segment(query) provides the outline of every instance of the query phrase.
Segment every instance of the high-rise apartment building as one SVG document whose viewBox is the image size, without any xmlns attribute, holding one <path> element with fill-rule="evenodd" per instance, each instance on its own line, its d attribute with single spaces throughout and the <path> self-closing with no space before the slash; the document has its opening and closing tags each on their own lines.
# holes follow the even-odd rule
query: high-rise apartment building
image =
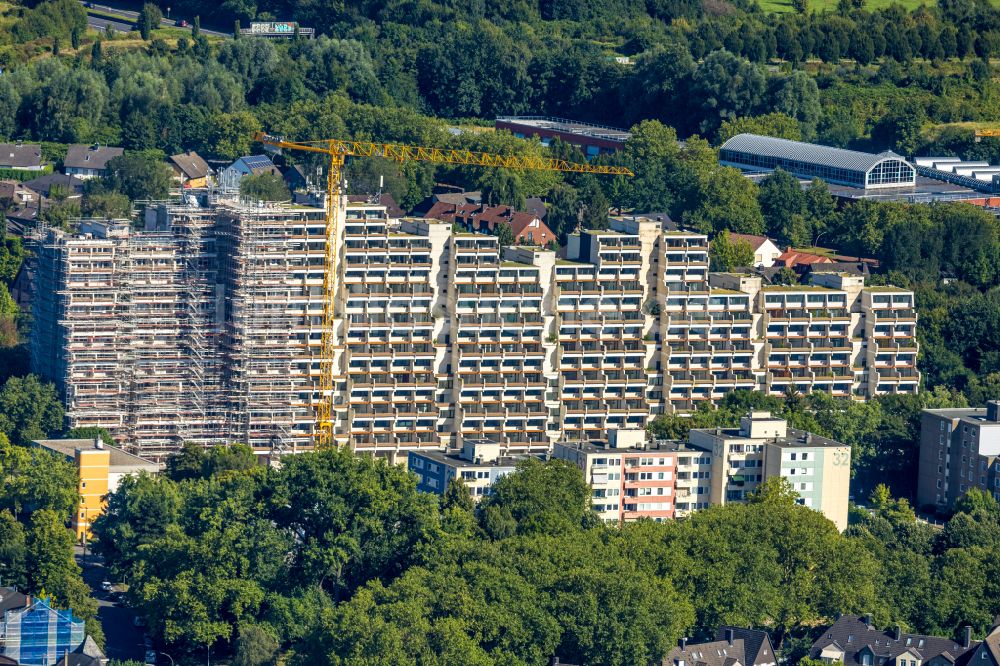
<svg viewBox="0 0 1000 666">
<path fill-rule="evenodd" d="M 917 506 L 931 506 L 947 509 L 971 489 L 975 488 L 991 493 L 1000 501 L 1000 401 L 989 401 L 986 408 L 964 408 L 924 409 L 921 415 L 919 466 L 917 485 Z"/>
<path fill-rule="evenodd" d="M 535 247 L 500 247 L 496 236 L 455 232 L 449 224 L 427 219 L 389 220 L 384 205 L 347 204 L 338 237 L 332 359 L 319 358 L 323 343 L 325 228 L 323 209 L 301 205 L 247 205 L 221 201 L 207 206 L 168 204 L 149 209 L 141 230 L 122 222 L 84 221 L 77 234 L 48 230 L 37 244 L 34 361 L 36 371 L 57 383 L 65 398 L 70 426 L 105 426 L 131 451 L 158 460 L 184 442 L 244 441 L 259 451 L 296 451 L 311 446 L 320 377 L 332 363 L 335 440 L 356 450 L 402 460 L 410 450 L 461 448 L 466 440 L 495 442 L 504 456 L 545 452 L 557 441 L 603 440 L 608 429 L 642 428 L 656 414 L 690 410 L 739 388 L 773 393 L 820 390 L 855 399 L 918 389 L 913 293 L 889 287 L 865 287 L 860 276 L 815 273 L 809 285 L 764 285 L 757 275 L 709 272 L 709 240 L 702 234 L 665 229 L 661 221 L 638 216 L 611 218 L 610 229 L 573 234 L 561 255 Z"/>
</svg>

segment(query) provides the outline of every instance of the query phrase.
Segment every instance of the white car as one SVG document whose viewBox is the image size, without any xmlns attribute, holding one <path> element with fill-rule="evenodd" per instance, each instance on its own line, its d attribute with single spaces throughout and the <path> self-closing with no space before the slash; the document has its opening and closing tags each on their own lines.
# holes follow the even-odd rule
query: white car
<svg viewBox="0 0 1000 666">
<path fill-rule="evenodd" d="M 101 590 L 105 592 L 109 592 L 113 591 L 113 584 L 109 581 L 104 580 L 100 585 Z"/>
</svg>

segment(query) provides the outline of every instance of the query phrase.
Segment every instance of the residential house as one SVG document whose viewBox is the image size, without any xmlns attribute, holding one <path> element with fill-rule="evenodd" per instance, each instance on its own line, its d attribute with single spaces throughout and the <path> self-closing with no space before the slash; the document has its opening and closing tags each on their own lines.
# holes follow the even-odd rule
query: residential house
<svg viewBox="0 0 1000 666">
<path fill-rule="evenodd" d="M 41 146 L 37 144 L 26 144 L 18 142 L 15 143 L 0 143 L 0 168 L 22 171 L 42 171 L 41 156 Z"/>
<path fill-rule="evenodd" d="M 775 666 L 777 661 L 769 635 L 765 631 L 729 626 L 723 626 L 718 629 L 715 641 L 695 644 L 688 643 L 687 638 L 682 638 L 678 643 L 660 662 L 661 666 Z"/>
<path fill-rule="evenodd" d="M 183 188 L 191 189 L 209 187 L 212 170 L 204 159 L 193 151 L 170 156 L 169 161 L 174 173 L 175 180 L 179 182 Z"/>
<path fill-rule="evenodd" d="M 754 261 L 753 266 L 767 268 L 772 267 L 782 253 L 781 249 L 770 239 L 765 236 L 746 234 L 730 233 L 730 239 L 735 242 L 740 241 L 748 243 L 754 251 Z"/>
<path fill-rule="evenodd" d="M 101 146 L 100 144 L 91 145 L 75 144 L 68 147 L 66 158 L 63 161 L 63 173 L 83 179 L 107 176 L 107 163 L 112 159 L 123 155 L 124 149 L 120 147 Z"/>
<path fill-rule="evenodd" d="M 434 204 L 439 203 L 451 204 L 455 207 L 468 204 L 482 204 L 482 195 L 480 191 L 463 191 L 459 188 L 451 186 L 438 185 L 434 193 L 415 206 L 411 213 L 416 216 L 431 217 L 428 212 Z"/>
<path fill-rule="evenodd" d="M 238 193 L 240 188 L 240 182 L 245 175 L 260 175 L 266 173 L 282 177 L 282 173 L 266 155 L 242 156 L 223 170 L 218 177 L 219 184 L 223 191 L 231 193 Z"/>
<path fill-rule="evenodd" d="M 84 184 L 84 180 L 75 175 L 54 174 L 49 174 L 24 182 L 23 186 L 28 189 L 47 199 L 56 199 L 63 198 L 69 201 L 81 199 Z"/>
<path fill-rule="evenodd" d="M 301 165 L 293 165 L 285 168 L 282 172 L 282 177 L 285 183 L 291 192 L 308 188 L 308 181 L 304 169 Z"/>
<path fill-rule="evenodd" d="M 19 181 L 13 180 L 0 180 L 0 201 L 8 200 L 11 207 L 19 207 L 35 203 L 39 200 L 39 195 Z"/>
<path fill-rule="evenodd" d="M 10 664 L 20 666 L 51 666 L 66 664 L 77 666 L 99 666 L 107 660 L 93 639 L 86 634 L 84 621 L 76 617 L 72 611 L 53 608 L 48 599 L 38 598 L 23 594 L 11 588 L 0 587 L 0 664 Z"/>
<path fill-rule="evenodd" d="M 970 627 L 964 627 L 961 637 L 957 640 L 920 634 L 904 633 L 898 625 L 887 631 L 874 625 L 871 616 L 845 615 L 841 617 L 821 635 L 811 647 L 809 656 L 829 664 L 840 663 L 844 666 L 973 666 L 996 666 L 1000 663 L 997 659 L 1000 654 L 995 652 L 996 644 L 1000 637 L 995 626 L 988 639 L 982 643 L 972 640 Z M 969 659 L 979 653 L 981 645 L 986 645 L 985 652 L 991 655 L 989 659 Z M 993 640 L 993 649 L 988 643 Z"/>
<path fill-rule="evenodd" d="M 792 268 L 810 264 L 823 264 L 834 263 L 833 259 L 827 256 L 802 251 L 787 247 L 776 259 L 774 265 L 781 267 Z"/>
<path fill-rule="evenodd" d="M 506 224 L 511 228 L 516 243 L 520 244 L 544 246 L 557 239 L 555 235 L 541 219 L 533 213 L 516 211 L 512 207 L 504 205 L 496 206 L 488 206 L 477 204 L 456 205 L 445 202 L 436 202 L 424 216 L 429 219 L 436 219 L 457 224 L 472 232 L 495 234 L 498 224 Z"/>
<path fill-rule="evenodd" d="M 92 439 L 73 439 L 35 440 L 32 444 L 60 455 L 75 465 L 79 480 L 80 505 L 72 523 L 78 539 L 90 536 L 90 527 L 94 519 L 103 512 L 106 494 L 116 491 L 123 477 L 144 472 L 155 475 L 161 469 L 156 463 L 125 452 L 119 448 L 105 445 L 100 438 Z"/>
</svg>

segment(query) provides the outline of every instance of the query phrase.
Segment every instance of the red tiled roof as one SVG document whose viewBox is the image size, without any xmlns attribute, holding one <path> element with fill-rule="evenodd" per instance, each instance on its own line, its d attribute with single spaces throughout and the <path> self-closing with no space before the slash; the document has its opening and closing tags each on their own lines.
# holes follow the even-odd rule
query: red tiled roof
<svg viewBox="0 0 1000 666">
<path fill-rule="evenodd" d="M 743 241 L 749 243 L 755 251 L 770 239 L 765 236 L 735 233 L 730 232 L 730 238 L 735 241 Z"/>
<path fill-rule="evenodd" d="M 555 239 L 555 235 L 543 221 L 532 213 L 516 211 L 511 206 L 486 206 L 467 204 L 454 210 L 452 219 L 474 231 L 483 231 L 492 233 L 495 229 L 497 224 L 504 223 L 509 225 L 517 242 L 532 243 L 538 245 L 544 245 Z M 429 212 L 427 217 L 433 217 Z"/>
<path fill-rule="evenodd" d="M 797 251 L 790 247 L 777 258 L 776 262 L 790 268 L 800 265 L 834 263 L 831 258 L 821 255 Z"/>
<path fill-rule="evenodd" d="M 435 202 L 424 216 L 425 218 L 441 220 L 447 222 L 454 222 L 457 205 L 444 202 Z"/>
</svg>

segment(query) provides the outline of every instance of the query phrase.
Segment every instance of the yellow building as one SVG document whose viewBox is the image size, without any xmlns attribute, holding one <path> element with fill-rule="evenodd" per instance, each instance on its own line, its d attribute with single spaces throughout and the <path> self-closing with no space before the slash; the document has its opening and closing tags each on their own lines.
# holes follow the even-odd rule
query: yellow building
<svg viewBox="0 0 1000 666">
<path fill-rule="evenodd" d="M 87 439 L 35 440 L 33 444 L 63 456 L 77 466 L 79 481 L 80 505 L 72 523 L 77 539 L 90 538 L 90 526 L 95 518 L 102 513 L 105 505 L 105 496 L 116 490 L 123 477 L 145 471 L 154 475 L 161 470 L 158 464 L 128 453 L 118 448 L 106 445 L 99 438 Z"/>
</svg>

